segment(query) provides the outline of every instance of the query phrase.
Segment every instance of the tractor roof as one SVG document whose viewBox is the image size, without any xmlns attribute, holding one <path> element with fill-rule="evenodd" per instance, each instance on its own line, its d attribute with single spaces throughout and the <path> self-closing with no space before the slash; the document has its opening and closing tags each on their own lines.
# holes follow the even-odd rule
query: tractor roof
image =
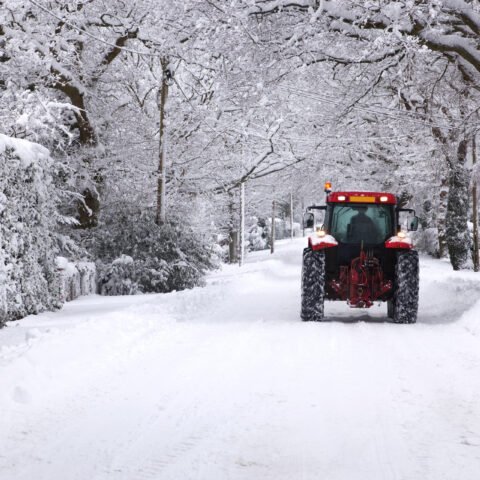
<svg viewBox="0 0 480 480">
<path fill-rule="evenodd" d="M 388 204 L 393 205 L 397 204 L 397 200 L 394 194 L 382 192 L 370 192 L 348 191 L 342 191 L 340 192 L 337 191 L 327 194 L 327 203 L 369 203 Z"/>
</svg>

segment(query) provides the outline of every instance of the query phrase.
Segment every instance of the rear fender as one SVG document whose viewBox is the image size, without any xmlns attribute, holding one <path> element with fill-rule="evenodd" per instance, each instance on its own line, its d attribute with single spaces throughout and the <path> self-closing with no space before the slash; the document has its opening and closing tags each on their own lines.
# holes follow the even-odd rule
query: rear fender
<svg viewBox="0 0 480 480">
<path fill-rule="evenodd" d="M 326 235 L 322 237 L 319 237 L 315 234 L 308 237 L 308 245 L 311 249 L 315 251 L 338 246 L 338 243 L 332 235 Z"/>
<path fill-rule="evenodd" d="M 411 239 L 407 237 L 403 237 L 393 236 L 388 239 L 385 243 L 385 248 L 390 249 L 405 249 L 409 250 L 413 249 L 413 243 Z"/>
</svg>

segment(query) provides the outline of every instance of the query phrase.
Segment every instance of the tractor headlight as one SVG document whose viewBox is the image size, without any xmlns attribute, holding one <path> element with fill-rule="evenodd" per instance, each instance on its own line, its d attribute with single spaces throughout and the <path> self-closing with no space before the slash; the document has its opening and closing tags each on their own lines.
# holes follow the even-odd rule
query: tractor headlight
<svg viewBox="0 0 480 480">
<path fill-rule="evenodd" d="M 322 228 L 317 228 L 316 233 L 316 235 L 320 238 L 322 238 L 326 236 L 326 234 L 325 230 L 320 229 Z"/>
<path fill-rule="evenodd" d="M 406 233 L 402 231 L 399 231 L 397 235 L 398 237 L 403 239 L 406 238 Z"/>
</svg>

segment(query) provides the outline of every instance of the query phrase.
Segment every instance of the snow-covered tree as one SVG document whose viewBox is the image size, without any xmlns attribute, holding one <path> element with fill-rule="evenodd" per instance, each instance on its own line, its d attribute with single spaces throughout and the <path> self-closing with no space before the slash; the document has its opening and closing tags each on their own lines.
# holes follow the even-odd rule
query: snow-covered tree
<svg viewBox="0 0 480 480">
<path fill-rule="evenodd" d="M 388 124 L 393 124 L 387 117 L 394 117 L 401 122 L 399 113 L 405 112 L 403 124 L 411 122 L 414 115 L 416 123 L 430 124 L 432 128 L 428 136 L 436 141 L 444 159 L 446 184 L 452 186 L 446 208 L 446 223 L 455 226 L 446 237 L 451 252 L 462 244 L 465 254 L 469 244 L 464 242 L 468 204 L 467 190 L 458 184 L 458 179 L 467 176 L 461 145 L 470 138 L 477 113 L 471 98 L 478 94 L 477 89 L 480 72 L 480 51 L 479 46 L 480 18 L 478 5 L 473 2 L 458 1 L 420 2 L 393 2 L 357 3 L 338 1 L 279 1 L 252 1 L 244 9 L 245 15 L 252 17 L 271 34 L 266 46 L 293 60 L 297 67 L 303 69 L 313 64 L 330 63 L 340 66 L 365 66 L 364 73 L 373 80 L 361 96 L 350 95 L 350 109 L 371 107 L 371 93 L 385 82 L 395 69 L 400 72 L 400 78 L 403 85 L 398 91 L 400 100 L 392 111 L 392 105 L 388 105 L 390 112 L 383 111 L 378 114 Z M 449 97 L 455 96 L 454 91 L 463 92 L 463 98 L 458 94 L 455 106 L 440 105 L 427 96 L 422 111 L 413 111 L 401 94 L 410 75 L 405 67 L 414 72 L 418 86 L 427 78 L 433 95 L 439 84 L 443 85 L 442 95 L 450 88 Z M 434 62 L 456 72 L 440 73 L 434 71 Z M 432 67 L 426 76 L 425 64 Z M 456 77 L 453 84 L 448 82 L 452 76 Z M 441 121 L 431 121 L 440 115 Z"/>
</svg>

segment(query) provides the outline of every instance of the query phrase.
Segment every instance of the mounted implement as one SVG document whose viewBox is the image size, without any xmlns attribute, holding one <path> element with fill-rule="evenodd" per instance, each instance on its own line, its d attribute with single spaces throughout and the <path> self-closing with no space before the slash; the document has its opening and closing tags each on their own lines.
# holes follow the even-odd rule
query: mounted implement
<svg viewBox="0 0 480 480">
<path fill-rule="evenodd" d="M 417 230 L 418 220 L 413 209 L 398 208 L 396 198 L 393 194 L 380 192 L 332 192 L 330 184 L 326 184 L 327 206 L 309 206 L 304 217 L 304 227 L 315 229 L 308 239 L 308 247 L 303 251 L 301 319 L 305 321 L 321 321 L 324 317 L 324 300 L 336 300 L 345 301 L 353 308 L 369 308 L 376 302 L 387 302 L 388 315 L 395 323 L 416 323 L 418 307 L 419 270 L 418 255 L 406 233 L 400 229 L 400 215 L 407 214 L 407 230 Z M 323 225 L 315 227 L 315 211 L 325 211 Z"/>
</svg>

